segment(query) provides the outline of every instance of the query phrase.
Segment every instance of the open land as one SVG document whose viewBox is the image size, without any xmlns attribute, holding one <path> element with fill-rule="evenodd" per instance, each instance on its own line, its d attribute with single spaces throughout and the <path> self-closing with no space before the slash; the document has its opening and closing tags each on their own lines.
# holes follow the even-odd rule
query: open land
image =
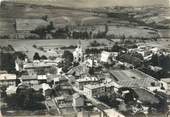
<svg viewBox="0 0 170 117">
<path fill-rule="evenodd" d="M 102 31 L 101 26 L 107 24 L 108 24 L 109 30 L 109 34 L 112 35 L 120 36 L 121 35 L 125 35 L 126 37 L 145 38 L 144 35 L 148 36 L 148 38 L 157 36 L 158 35 L 158 31 L 163 32 L 161 27 L 166 28 L 170 27 L 169 26 L 169 17 L 168 19 L 169 13 L 169 8 L 167 7 L 152 7 L 154 6 L 148 7 L 123 7 L 117 8 L 112 7 L 86 8 L 75 8 L 63 6 L 55 6 L 49 5 L 43 6 L 36 4 L 30 4 L 18 3 L 16 4 L 12 3 L 8 3 L 6 8 L 0 8 L 0 34 L 7 35 L 16 35 L 17 33 L 14 25 L 17 19 L 42 19 L 42 17 L 47 15 L 49 21 L 53 21 L 55 26 L 64 25 L 85 25 L 85 27 L 90 25 L 93 26 L 97 27 L 98 31 Z M 169 31 L 167 31 L 167 34 L 162 35 L 165 37 L 169 37 Z M 122 33 L 119 33 L 121 29 Z M 24 28 L 23 31 L 24 33 Z"/>
</svg>

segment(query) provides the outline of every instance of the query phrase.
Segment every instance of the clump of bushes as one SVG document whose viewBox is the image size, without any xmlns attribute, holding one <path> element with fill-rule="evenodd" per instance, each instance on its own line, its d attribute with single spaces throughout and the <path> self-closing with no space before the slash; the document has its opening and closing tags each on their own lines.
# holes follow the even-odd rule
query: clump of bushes
<svg viewBox="0 0 170 117">
<path fill-rule="evenodd" d="M 1 49 L 5 51 L 14 51 L 14 49 L 12 45 L 7 45 L 9 46 L 0 46 L 0 50 Z"/>
<path fill-rule="evenodd" d="M 37 45 L 34 44 L 33 47 L 36 48 L 37 48 Z"/>
<path fill-rule="evenodd" d="M 34 44 L 32 47 L 33 47 L 40 50 L 45 52 L 44 48 L 42 46 L 38 47 L 38 46 Z"/>
<path fill-rule="evenodd" d="M 62 49 L 74 49 L 78 46 L 72 45 L 68 46 L 64 46 L 60 48 Z"/>
<path fill-rule="evenodd" d="M 91 48 L 92 47 L 105 46 L 106 46 L 106 44 L 97 42 L 95 39 L 94 41 L 90 43 Z"/>
<path fill-rule="evenodd" d="M 2 35 L 4 36 L 0 36 L 0 39 L 10 39 L 10 36 L 8 35 Z"/>
</svg>

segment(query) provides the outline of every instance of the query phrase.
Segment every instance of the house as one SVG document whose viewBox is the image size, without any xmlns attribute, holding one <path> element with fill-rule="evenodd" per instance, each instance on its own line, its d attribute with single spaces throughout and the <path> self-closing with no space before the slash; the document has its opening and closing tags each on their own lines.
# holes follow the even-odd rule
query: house
<svg viewBox="0 0 170 117">
<path fill-rule="evenodd" d="M 45 75 L 37 75 L 37 79 L 39 83 L 47 83 L 47 76 Z"/>
<path fill-rule="evenodd" d="M 93 67 L 93 63 L 94 64 L 92 59 L 88 59 L 83 62 L 87 65 L 85 66 L 92 67 Z"/>
<path fill-rule="evenodd" d="M 88 74 L 89 70 L 89 68 L 85 65 L 87 64 L 82 64 L 80 65 L 75 67 L 68 71 L 67 74 L 73 75 L 79 77 L 84 74 Z"/>
<path fill-rule="evenodd" d="M 50 86 L 48 84 L 44 83 L 42 84 L 41 84 L 43 91 L 43 95 L 47 97 L 51 96 L 52 90 Z"/>
<path fill-rule="evenodd" d="M 28 85 L 38 85 L 38 82 L 37 75 L 33 76 L 25 75 L 23 74 L 22 76 L 17 79 L 19 79 L 24 83 Z"/>
<path fill-rule="evenodd" d="M 93 85 L 89 84 L 84 86 L 84 90 L 83 90 L 85 94 L 86 94 L 91 97 L 100 97 L 105 95 L 110 94 L 114 92 L 114 86 L 115 88 L 114 84 L 109 84 L 102 83 Z"/>
<path fill-rule="evenodd" d="M 66 97 L 62 95 L 63 96 L 55 97 L 55 101 L 59 104 L 64 104 L 65 102 Z"/>
<path fill-rule="evenodd" d="M 80 89 L 83 90 L 84 85 L 91 84 L 92 85 L 100 83 L 100 82 L 103 80 L 96 77 L 85 77 L 83 78 L 78 79 L 75 81 L 75 85 Z"/>
<path fill-rule="evenodd" d="M 48 64 L 44 62 L 35 62 L 31 63 L 28 63 L 24 64 L 24 69 L 32 69 L 45 68 L 49 68 L 53 65 Z"/>
<path fill-rule="evenodd" d="M 166 91 L 167 95 L 170 95 L 170 78 L 161 78 L 161 82 L 166 84 L 164 84 L 165 88 L 166 90 L 167 88 L 167 93 Z"/>
<path fill-rule="evenodd" d="M 113 117 L 114 114 L 114 117 L 126 117 L 124 115 L 113 109 L 105 109 L 104 112 L 104 116 L 109 117 Z"/>
<path fill-rule="evenodd" d="M 23 68 L 25 69 L 23 70 L 26 70 L 30 76 L 36 76 L 37 74 L 40 75 L 45 75 L 46 74 L 46 70 L 47 71 L 53 66 L 44 62 L 34 62 L 32 63 L 28 63 L 24 64 Z"/>
<path fill-rule="evenodd" d="M 84 90 L 83 90 L 88 96 L 93 97 L 99 97 L 105 95 L 105 85 L 103 84 L 99 84 L 97 85 L 86 85 L 84 86 Z"/>
<path fill-rule="evenodd" d="M 106 92 L 105 90 L 106 94 L 110 95 L 108 94 L 113 94 L 114 92 L 118 90 L 118 88 L 122 87 L 118 84 L 114 82 L 109 82 L 111 83 L 106 83 Z"/>
<path fill-rule="evenodd" d="M 101 62 L 108 62 L 108 60 L 111 54 L 110 52 L 103 51 L 101 54 Z"/>
<path fill-rule="evenodd" d="M 55 84 L 55 86 L 62 86 L 62 84 L 66 83 L 68 81 L 64 76 L 55 74 L 48 74 L 46 75 L 47 79 L 47 83 L 50 83 L 51 85 Z"/>
<path fill-rule="evenodd" d="M 72 95 L 64 94 L 63 95 L 56 97 L 55 96 L 55 101 L 61 106 L 65 104 L 71 104 L 72 105 L 73 98 L 72 100 L 73 96 Z"/>
<path fill-rule="evenodd" d="M 10 85 L 15 85 L 16 78 L 16 74 L 15 74 L 1 73 L 0 76 L 0 86 L 5 85 L 9 86 Z"/>
<path fill-rule="evenodd" d="M 84 105 L 84 98 L 82 97 L 77 93 L 73 94 L 73 104 L 72 102 L 73 107 L 83 107 Z"/>
<path fill-rule="evenodd" d="M 102 116 L 103 113 L 100 111 L 80 111 L 82 112 L 78 112 L 76 113 L 77 117 L 108 117 L 106 116 Z"/>
<path fill-rule="evenodd" d="M 23 71 L 23 61 L 21 60 L 17 57 L 17 59 L 15 61 L 15 67 L 16 71 L 21 72 Z"/>
<path fill-rule="evenodd" d="M 17 87 L 13 86 L 8 86 L 10 87 L 7 87 L 6 91 L 7 95 L 15 94 L 17 90 Z"/>
</svg>

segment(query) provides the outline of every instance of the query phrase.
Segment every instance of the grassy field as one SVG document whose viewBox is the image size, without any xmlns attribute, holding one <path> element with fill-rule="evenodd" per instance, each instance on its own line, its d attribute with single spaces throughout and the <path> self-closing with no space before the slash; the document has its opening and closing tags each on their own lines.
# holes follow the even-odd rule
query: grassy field
<svg viewBox="0 0 170 117">
<path fill-rule="evenodd" d="M 0 40 L 0 46 L 5 46 L 9 45 L 9 44 L 13 46 L 16 51 L 23 51 L 27 54 L 29 58 L 32 58 L 35 52 L 37 52 L 41 55 L 51 56 L 53 54 L 46 52 L 42 51 L 33 47 L 33 45 L 35 45 L 39 47 L 43 47 L 44 46 L 52 49 L 54 48 L 63 47 L 67 47 L 71 45 L 77 45 L 79 42 L 79 40 L 71 39 L 58 39 L 54 40 Z M 161 39 L 163 40 L 153 41 L 149 41 L 145 43 L 143 43 L 143 45 L 147 45 L 157 47 L 162 49 L 166 49 L 170 51 L 170 40 Z M 86 48 L 88 48 L 89 44 L 93 41 L 95 40 L 93 39 L 91 40 L 81 40 L 82 47 L 85 49 Z M 97 42 L 103 43 L 109 46 L 112 46 L 113 43 L 109 43 L 111 42 L 105 39 L 96 39 Z"/>
<path fill-rule="evenodd" d="M 141 44 L 148 46 L 147 45 L 149 46 L 156 47 L 158 48 L 168 50 L 166 51 L 170 52 L 170 37 L 169 39 L 165 39 L 163 38 L 157 41 L 149 41 Z"/>
<path fill-rule="evenodd" d="M 128 27 L 122 26 L 117 27 L 119 26 L 109 26 L 109 28 L 108 35 L 112 35 L 119 36 L 125 35 L 125 37 L 130 37 L 143 38 L 141 37 L 146 38 L 150 39 L 149 38 L 157 37 L 158 35 L 158 33 L 152 30 L 143 28 L 144 27 L 130 27 L 126 26 Z"/>
<path fill-rule="evenodd" d="M 0 46 L 5 46 L 9 45 L 9 44 L 13 46 L 16 51 L 23 51 L 27 54 L 29 58 L 32 58 L 35 52 L 37 52 L 41 55 L 51 56 L 53 54 L 45 52 L 44 52 L 40 50 L 33 47 L 33 45 L 37 45 L 38 47 L 43 46 L 49 47 L 50 48 L 51 46 L 51 49 L 60 47 L 64 47 L 64 46 L 66 47 L 72 45 L 77 45 L 79 42 L 79 40 L 71 39 L 67 40 L 69 39 L 58 39 L 54 40 L 0 40 Z M 92 40 L 81 40 L 81 43 L 83 48 L 87 48 L 88 45 L 93 41 L 94 41 L 94 39 Z M 107 45 L 109 45 L 110 44 L 108 40 L 104 39 L 98 39 L 95 41 L 101 42 L 99 43 L 103 43 Z"/>
</svg>

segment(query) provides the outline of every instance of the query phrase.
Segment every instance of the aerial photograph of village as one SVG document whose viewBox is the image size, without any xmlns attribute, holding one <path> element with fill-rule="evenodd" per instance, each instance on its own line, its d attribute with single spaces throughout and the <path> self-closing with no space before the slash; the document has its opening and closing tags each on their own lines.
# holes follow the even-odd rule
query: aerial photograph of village
<svg viewBox="0 0 170 117">
<path fill-rule="evenodd" d="M 0 117 L 170 117 L 170 0 L 0 0 Z"/>
</svg>

